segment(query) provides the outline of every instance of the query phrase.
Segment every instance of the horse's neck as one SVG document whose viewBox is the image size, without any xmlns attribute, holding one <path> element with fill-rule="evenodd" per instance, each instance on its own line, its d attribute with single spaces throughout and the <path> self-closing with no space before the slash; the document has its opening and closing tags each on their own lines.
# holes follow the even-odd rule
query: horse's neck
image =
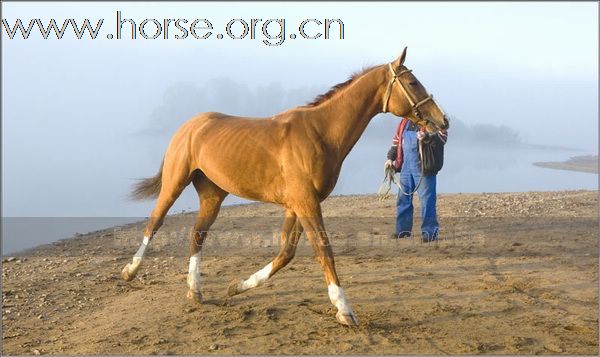
<svg viewBox="0 0 600 357">
<path fill-rule="evenodd" d="M 335 150 L 340 158 L 345 158 L 362 134 L 373 117 L 381 112 L 383 93 L 382 75 L 379 67 L 366 73 L 334 96 L 325 103 L 316 108 L 319 113 L 320 118 L 315 122 L 315 126 L 322 135 L 324 141 L 330 149 Z"/>
</svg>

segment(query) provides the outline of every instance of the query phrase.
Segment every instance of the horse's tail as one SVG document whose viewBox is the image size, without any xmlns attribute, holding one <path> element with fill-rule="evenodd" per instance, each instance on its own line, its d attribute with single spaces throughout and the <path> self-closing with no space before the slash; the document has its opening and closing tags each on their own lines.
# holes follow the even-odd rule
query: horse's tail
<svg viewBox="0 0 600 357">
<path fill-rule="evenodd" d="M 162 176 L 164 160 L 161 163 L 160 168 L 157 174 L 151 178 L 143 179 L 135 185 L 133 191 L 130 196 L 131 199 L 136 200 L 140 200 L 152 198 L 157 198 L 162 186 Z"/>
</svg>

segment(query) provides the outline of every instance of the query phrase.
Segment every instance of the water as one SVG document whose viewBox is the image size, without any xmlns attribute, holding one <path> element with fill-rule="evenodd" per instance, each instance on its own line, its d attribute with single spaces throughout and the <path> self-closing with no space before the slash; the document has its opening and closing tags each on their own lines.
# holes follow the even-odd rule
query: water
<svg viewBox="0 0 600 357">
<path fill-rule="evenodd" d="M 538 191 L 573 190 L 581 189 L 598 190 L 598 174 L 543 168 L 533 165 L 533 162 L 564 161 L 573 156 L 586 155 L 590 153 L 571 150 L 544 149 L 524 146 L 500 148 L 496 147 L 468 147 L 464 145 L 447 145 L 445 152 L 444 166 L 438 175 L 437 184 L 438 193 L 516 192 Z M 353 152 L 351 152 L 343 166 L 339 182 L 333 194 L 375 193 L 383 179 L 383 165 L 388 146 L 375 145 L 367 143 L 359 143 Z"/>
<path fill-rule="evenodd" d="M 586 189 L 598 190 L 598 175 L 594 174 L 543 168 L 531 165 L 533 162 L 554 161 L 564 161 L 573 156 L 590 154 L 583 152 L 516 147 L 474 147 L 459 145 L 447 145 L 444 167 L 438 176 L 438 193 L 512 192 L 566 190 Z M 139 217 L 76 217 L 16 217 L 2 218 L 2 246 L 4 255 L 9 254 L 38 245 L 73 236 L 76 232 L 83 233 L 142 220 L 149 213 L 144 208 Z M 384 142 L 360 141 L 347 158 L 342 169 L 339 181 L 333 195 L 376 193 L 383 178 L 383 165 L 388 147 Z M 170 212 L 171 214 L 185 206 L 196 210 L 197 200 L 195 193 L 187 192 Z M 229 205 L 247 202 L 233 196 L 227 201 Z M 118 204 L 135 205 L 124 200 Z"/>
<path fill-rule="evenodd" d="M 85 233 L 139 221 L 143 218 L 121 217 L 2 217 L 2 249 L 3 255 L 9 254 L 39 245 L 55 242 L 61 239 L 68 238 L 78 233 Z"/>
</svg>

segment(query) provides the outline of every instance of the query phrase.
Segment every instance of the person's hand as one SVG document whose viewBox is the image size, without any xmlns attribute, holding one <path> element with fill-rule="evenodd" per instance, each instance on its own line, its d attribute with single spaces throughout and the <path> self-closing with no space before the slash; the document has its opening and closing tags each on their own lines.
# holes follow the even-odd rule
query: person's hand
<svg viewBox="0 0 600 357">
<path fill-rule="evenodd" d="M 384 169 L 392 168 L 393 167 L 393 163 L 391 159 L 390 161 L 389 159 L 385 162 L 384 167 Z"/>
<path fill-rule="evenodd" d="M 427 135 L 426 133 L 422 131 L 418 131 L 417 134 L 418 141 L 419 140 L 423 140 Z"/>
</svg>

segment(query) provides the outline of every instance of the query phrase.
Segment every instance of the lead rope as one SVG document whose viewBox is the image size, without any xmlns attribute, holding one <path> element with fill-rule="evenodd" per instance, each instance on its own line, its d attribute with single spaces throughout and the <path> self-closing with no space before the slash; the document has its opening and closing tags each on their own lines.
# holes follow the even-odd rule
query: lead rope
<svg viewBox="0 0 600 357">
<path fill-rule="evenodd" d="M 393 168 L 389 167 L 384 168 L 384 177 L 383 182 L 380 186 L 378 192 L 379 200 L 384 201 L 390 197 L 391 185 L 392 181 L 398 187 L 399 191 L 404 195 L 408 196 L 412 195 L 417 191 L 420 186 L 423 179 L 424 174 L 424 170 L 422 148 L 422 144 L 420 139 L 419 142 L 419 152 L 421 169 L 420 172 L 420 178 L 414 190 L 410 193 L 406 193 L 402 187 L 401 183 L 399 181 Z"/>
</svg>

